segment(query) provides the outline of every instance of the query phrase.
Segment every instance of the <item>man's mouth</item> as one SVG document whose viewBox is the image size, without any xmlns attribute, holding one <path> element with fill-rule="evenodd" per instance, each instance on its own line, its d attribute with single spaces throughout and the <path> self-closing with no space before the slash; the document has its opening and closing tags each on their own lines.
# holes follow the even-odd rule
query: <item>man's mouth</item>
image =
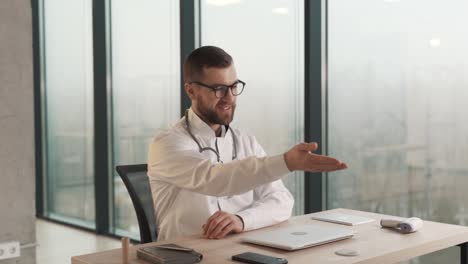
<svg viewBox="0 0 468 264">
<path fill-rule="evenodd" d="M 229 110 L 231 107 L 231 105 L 226 105 L 228 104 L 224 105 L 219 105 L 217 106 L 223 110 Z"/>
</svg>

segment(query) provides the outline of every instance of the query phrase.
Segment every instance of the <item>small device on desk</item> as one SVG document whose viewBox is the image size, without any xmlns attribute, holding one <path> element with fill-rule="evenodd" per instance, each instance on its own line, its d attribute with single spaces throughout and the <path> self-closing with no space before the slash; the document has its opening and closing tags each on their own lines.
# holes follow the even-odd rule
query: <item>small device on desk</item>
<svg viewBox="0 0 468 264">
<path fill-rule="evenodd" d="M 393 228 L 398 230 L 403 233 L 410 233 L 415 232 L 422 228 L 423 226 L 423 221 L 419 218 L 415 217 L 411 217 L 403 220 L 389 219 L 382 219 L 380 223 L 382 227 Z"/>
<path fill-rule="evenodd" d="M 244 253 L 232 256 L 232 260 L 239 261 L 244 263 L 255 264 L 287 264 L 288 262 L 287 260 L 283 258 L 279 258 L 271 256 L 256 253 L 250 252 L 246 252 Z"/>
<path fill-rule="evenodd" d="M 332 212 L 334 213 L 327 213 L 319 214 L 315 216 L 312 216 L 312 219 L 317 220 L 335 223 L 340 224 L 348 225 L 352 226 L 367 223 L 374 221 L 374 219 L 355 215 L 339 213 Z"/>
</svg>

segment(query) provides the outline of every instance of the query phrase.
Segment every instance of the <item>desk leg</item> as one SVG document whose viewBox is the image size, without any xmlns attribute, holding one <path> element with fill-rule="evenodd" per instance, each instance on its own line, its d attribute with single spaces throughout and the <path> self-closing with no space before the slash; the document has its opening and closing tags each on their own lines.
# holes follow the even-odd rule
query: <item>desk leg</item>
<svg viewBox="0 0 468 264">
<path fill-rule="evenodd" d="M 460 247 L 460 263 L 463 264 L 468 264 L 468 242 L 466 242 L 462 244 L 457 245 Z"/>
</svg>

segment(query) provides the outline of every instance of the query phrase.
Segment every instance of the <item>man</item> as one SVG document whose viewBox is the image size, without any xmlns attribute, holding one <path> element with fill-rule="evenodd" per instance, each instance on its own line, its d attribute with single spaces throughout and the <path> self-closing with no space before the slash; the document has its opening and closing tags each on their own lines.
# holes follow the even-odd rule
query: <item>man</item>
<svg viewBox="0 0 468 264">
<path fill-rule="evenodd" d="M 245 83 L 239 80 L 231 56 L 221 49 L 213 46 L 206 46 L 194 50 L 187 58 L 184 64 L 184 84 L 186 93 L 190 97 L 192 105 L 183 118 L 170 128 L 155 137 L 149 148 L 148 173 L 155 207 L 158 230 L 158 239 L 163 240 L 179 236 L 201 234 L 210 239 L 220 239 L 231 233 L 237 233 L 275 224 L 288 219 L 291 215 L 293 204 L 293 198 L 280 179 L 295 170 L 316 172 L 321 171 L 331 171 L 346 168 L 346 164 L 329 157 L 313 154 L 317 147 L 316 143 L 304 143 L 296 145 L 286 153 L 274 156 L 267 156 L 255 138 L 229 126 L 234 117 L 236 105 L 236 96 L 241 94 Z"/>
</svg>

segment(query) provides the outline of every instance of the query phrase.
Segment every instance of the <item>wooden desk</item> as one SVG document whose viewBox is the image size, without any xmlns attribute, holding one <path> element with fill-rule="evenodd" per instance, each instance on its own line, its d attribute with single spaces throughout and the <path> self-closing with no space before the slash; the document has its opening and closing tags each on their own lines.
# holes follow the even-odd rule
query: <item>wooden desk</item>
<svg viewBox="0 0 468 264">
<path fill-rule="evenodd" d="M 312 214 L 294 217 L 287 221 L 261 230 L 274 229 L 282 226 L 308 223 L 327 226 L 338 226 L 352 229 L 357 232 L 353 238 L 314 247 L 291 252 L 248 244 L 240 243 L 240 239 L 244 234 L 232 235 L 220 240 L 209 240 L 196 236 L 165 241 L 162 243 L 174 243 L 187 247 L 193 248 L 204 255 L 202 263 L 239 263 L 230 260 L 231 256 L 237 254 L 248 251 L 285 258 L 292 264 L 301 263 L 395 263 L 454 246 L 461 246 L 461 263 L 468 264 L 467 255 L 468 227 L 425 221 L 422 230 L 409 234 L 402 234 L 389 229 L 380 228 L 380 219 L 389 216 L 385 215 L 345 209 L 332 209 L 331 211 L 363 216 L 375 219 L 373 222 L 352 227 L 319 221 L 310 219 Z M 72 264 L 121 264 L 121 249 L 117 249 L 86 255 L 72 257 Z M 347 257 L 337 255 L 333 252 L 342 249 L 352 249 L 359 252 L 359 256 Z M 129 255 L 131 264 L 137 263 L 141 264 L 148 263 L 137 259 L 136 248 L 143 245 L 132 246 Z M 158 242 L 149 244 L 162 244 Z"/>
</svg>

